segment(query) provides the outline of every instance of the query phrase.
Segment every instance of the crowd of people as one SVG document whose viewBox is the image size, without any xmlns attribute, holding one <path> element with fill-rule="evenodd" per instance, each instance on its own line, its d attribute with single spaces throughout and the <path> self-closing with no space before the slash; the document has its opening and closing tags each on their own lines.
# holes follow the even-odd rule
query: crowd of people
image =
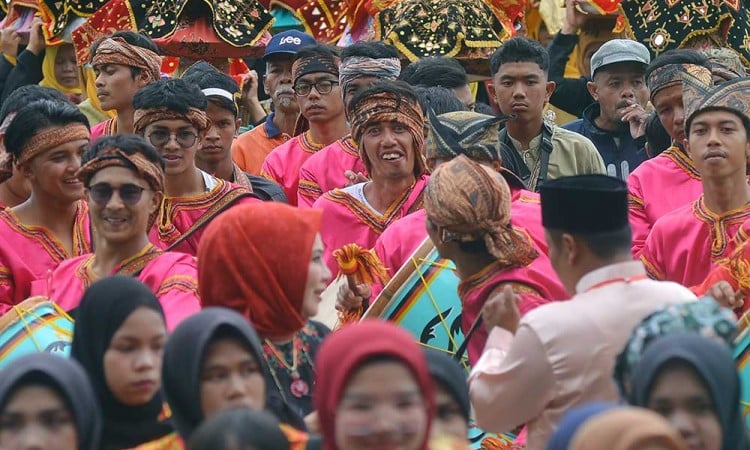
<svg viewBox="0 0 750 450">
<path fill-rule="evenodd" d="M 259 64 L 263 71 L 238 81 L 213 61 L 192 62 L 176 74 L 164 75 L 160 48 L 146 34 L 123 29 L 101 37 L 89 48 L 89 62 L 80 66 L 71 42 L 47 43 L 36 18 L 25 41 L 11 26 L 0 33 L 0 363 L 0 450 L 217 450 L 407 450 L 476 449 L 750 450 L 741 362 L 750 288 L 750 82 L 740 54 L 728 48 L 680 48 L 656 55 L 645 45 L 606 29 L 591 33 L 577 1 L 569 0 L 561 30 L 551 37 L 529 20 L 488 58 L 490 82 L 476 84 L 456 58 L 433 56 L 406 64 L 397 45 L 366 39 L 337 49 L 297 29 L 278 32 L 267 42 Z M 424 278 L 416 287 L 460 307 L 460 320 L 449 331 L 451 346 L 438 348 L 416 331 L 366 311 L 391 299 L 404 282 L 401 272 L 420 270 L 422 250 L 434 251 L 459 285 L 454 291 L 432 290 Z M 52 305 L 55 317 L 73 323 L 70 336 L 34 311 L 39 304 Z M 9 353 L 24 338 L 34 341 L 40 351 L 10 360 Z M 45 327 L 61 341 L 45 350 L 34 338 Z M 10 325 L 21 323 L 21 332 L 9 336 Z M 565 75 L 571 61 L 579 76 Z"/>
</svg>

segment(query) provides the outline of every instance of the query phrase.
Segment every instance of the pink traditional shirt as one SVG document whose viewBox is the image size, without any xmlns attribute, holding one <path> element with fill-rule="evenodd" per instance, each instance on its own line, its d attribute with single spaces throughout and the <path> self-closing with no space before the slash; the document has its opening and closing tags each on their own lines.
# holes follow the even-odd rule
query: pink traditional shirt
<svg viewBox="0 0 750 450">
<path fill-rule="evenodd" d="M 128 275 L 133 276 L 146 285 L 155 293 L 164 311 L 168 330 L 172 330 L 183 320 L 201 309 L 198 295 L 197 264 L 194 257 L 183 253 L 173 252 L 163 252 L 151 244 L 149 244 L 136 255 L 122 262 L 110 275 Z M 91 269 L 96 257 L 93 253 L 64 261 L 46 279 L 34 283 L 31 295 L 42 295 L 53 301 L 67 312 L 77 308 L 85 291 L 97 278 Z"/>
<path fill-rule="evenodd" d="M 108 136 L 116 134 L 116 118 L 112 118 L 94 125 L 91 129 L 91 137 L 90 139 L 92 143 L 99 138 L 104 136 Z"/>
<path fill-rule="evenodd" d="M 397 220 L 422 208 L 423 192 L 429 177 L 423 174 L 391 205 L 382 213 L 376 211 L 367 203 L 363 193 L 365 183 L 361 183 L 345 189 L 336 189 L 325 194 L 316 201 L 313 207 L 323 209 L 323 220 L 321 230 L 321 235 L 325 249 L 324 258 L 333 275 L 339 272 L 338 266 L 333 256 L 334 251 L 350 243 L 355 243 L 366 249 L 370 249 L 385 229 Z"/>
<path fill-rule="evenodd" d="M 467 336 L 487 300 L 505 285 L 510 285 L 520 299 L 519 310 L 522 316 L 535 308 L 551 301 L 565 300 L 569 298 L 568 294 L 551 265 L 548 257 L 537 249 L 539 256 L 526 267 L 503 268 L 497 261 L 477 273 L 461 281 L 458 287 L 458 292 L 462 307 L 461 320 L 462 332 Z M 475 365 L 481 354 L 488 337 L 488 333 L 485 327 L 479 326 L 471 337 L 467 348 L 470 365 Z M 523 229 L 516 230 L 526 233 Z"/>
<path fill-rule="evenodd" d="M 427 236 L 425 225 L 426 215 L 425 210 L 419 210 L 391 224 L 377 239 L 374 245 L 374 251 L 388 270 L 392 277 L 399 269 L 417 249 Z M 518 189 L 511 186 L 511 223 L 524 229 L 541 252 L 546 254 L 548 249 L 541 220 L 541 207 L 539 194 L 523 189 Z M 377 295 L 379 291 L 372 294 Z"/>
<path fill-rule="evenodd" d="M 274 181 L 281 186 L 284 190 L 290 205 L 297 206 L 298 186 L 300 178 L 300 169 L 303 163 L 315 153 L 323 148 L 323 145 L 315 143 L 312 139 L 310 131 L 306 131 L 276 148 L 266 157 L 261 168 L 261 176 Z"/>
<path fill-rule="evenodd" d="M 21 302 L 31 295 L 31 285 L 36 280 L 45 277 L 64 260 L 91 252 L 91 234 L 87 203 L 79 200 L 72 231 L 72 253 L 68 253 L 59 240 L 47 228 L 22 224 L 11 208 L 0 211 L 0 315 L 8 311 L 12 306 Z"/>
<path fill-rule="evenodd" d="M 656 222 L 641 253 L 640 258 L 652 278 L 676 282 L 686 286 L 702 284 L 716 264 L 732 255 L 737 245 L 735 238 L 743 223 L 750 218 L 750 204 L 721 215 L 715 214 L 707 208 L 702 194 L 699 199 L 664 216 Z"/>
<path fill-rule="evenodd" d="M 323 194 L 337 188 L 343 188 L 348 185 L 350 181 L 344 174 L 348 172 L 367 174 L 364 164 L 360 158 L 357 147 L 350 135 L 325 147 L 310 157 L 301 165 L 298 192 L 298 207 L 312 207 L 313 203 Z"/>
<path fill-rule="evenodd" d="M 700 175 L 689 156 L 676 147 L 671 147 L 654 158 L 644 162 L 635 169 L 628 178 L 630 223 L 632 230 L 632 253 L 634 257 L 638 257 L 655 222 L 664 215 L 697 199 L 703 191 Z"/>
<path fill-rule="evenodd" d="M 160 207 L 156 222 L 149 234 L 150 241 L 161 249 L 167 249 L 181 238 L 185 233 L 190 235 L 171 250 L 196 256 L 200 239 L 205 229 L 205 225 L 228 207 L 240 204 L 261 201 L 255 197 L 245 196 L 249 190 L 224 180 L 216 178 L 202 172 L 206 184 L 207 192 L 191 197 L 165 197 Z"/>
<path fill-rule="evenodd" d="M 616 357 L 621 351 L 635 326 L 646 316 L 663 306 L 694 300 L 695 296 L 686 288 L 674 283 L 649 280 L 641 262 L 630 261 L 599 268 L 582 277 L 576 287 L 576 295 L 569 301 L 551 303 L 538 307 L 523 317 L 515 334 L 496 326 L 491 332 L 482 355 L 472 371 L 469 384 L 471 401 L 478 426 L 489 432 L 507 432 L 524 423 L 528 426 L 527 450 L 543 450 L 564 412 L 574 407 L 595 401 L 618 401 L 619 397 L 612 376 Z"/>
</svg>

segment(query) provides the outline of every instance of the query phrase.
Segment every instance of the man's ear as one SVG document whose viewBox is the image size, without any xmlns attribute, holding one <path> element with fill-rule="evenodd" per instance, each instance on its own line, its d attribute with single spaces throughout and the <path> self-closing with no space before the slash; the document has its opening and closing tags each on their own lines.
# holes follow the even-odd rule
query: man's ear
<svg viewBox="0 0 750 450">
<path fill-rule="evenodd" d="M 597 91 L 597 87 L 595 83 L 591 81 L 589 81 L 586 86 L 588 91 L 594 100 L 597 102 L 599 101 Z"/>
</svg>

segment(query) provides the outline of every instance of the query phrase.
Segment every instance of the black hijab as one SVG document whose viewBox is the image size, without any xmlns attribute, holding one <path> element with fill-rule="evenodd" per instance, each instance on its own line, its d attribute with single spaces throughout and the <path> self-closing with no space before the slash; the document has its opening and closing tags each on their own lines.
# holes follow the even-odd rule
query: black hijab
<svg viewBox="0 0 750 450">
<path fill-rule="evenodd" d="M 246 318 L 231 310 L 219 307 L 209 307 L 183 321 L 173 332 L 166 345 L 162 370 L 163 388 L 167 401 L 171 408 L 173 424 L 183 439 L 187 442 L 195 430 L 204 420 L 200 396 L 200 374 L 206 350 L 213 339 L 220 333 L 227 332 L 229 337 L 238 339 L 244 343 L 260 364 L 266 384 L 266 409 L 282 421 L 297 426 L 301 420 L 284 406 L 263 356 L 262 344 L 256 332 Z"/>
<path fill-rule="evenodd" d="M 690 365 L 706 385 L 712 397 L 723 434 L 722 450 L 746 450 L 750 448 L 740 408 L 740 381 L 735 362 L 728 346 L 695 333 L 679 333 L 659 338 L 648 346 L 633 373 L 631 393 L 629 403 L 643 407 L 647 406 L 654 383 L 667 363 L 674 361 L 681 361 Z"/>
<path fill-rule="evenodd" d="M 4 370 L 0 379 L 0 411 L 4 410 L 10 397 L 15 393 L 17 387 L 30 384 L 47 386 L 61 396 L 73 416 L 77 435 L 79 450 L 98 450 L 101 431 L 101 420 L 97 401 L 86 374 L 79 364 L 63 357 L 47 353 L 36 353 L 17 359 Z"/>
<path fill-rule="evenodd" d="M 441 351 L 429 348 L 424 349 L 430 375 L 439 383 L 439 385 L 448 391 L 461 408 L 461 413 L 468 422 L 470 417 L 471 409 L 466 372 L 456 360 Z"/>
<path fill-rule="evenodd" d="M 139 308 L 144 307 L 156 311 L 164 319 L 164 313 L 156 297 L 149 288 L 134 278 L 126 276 L 113 276 L 97 281 L 87 289 L 81 301 L 76 313 L 71 356 L 81 364 L 88 374 L 99 401 L 103 416 L 102 450 L 130 448 L 159 438 L 173 432 L 172 426 L 168 423 L 160 422 L 158 418 L 163 406 L 162 396 L 158 393 L 146 404 L 138 406 L 126 406 L 116 399 L 108 387 L 106 380 L 103 363 L 104 356 L 114 335 L 131 314 Z"/>
</svg>

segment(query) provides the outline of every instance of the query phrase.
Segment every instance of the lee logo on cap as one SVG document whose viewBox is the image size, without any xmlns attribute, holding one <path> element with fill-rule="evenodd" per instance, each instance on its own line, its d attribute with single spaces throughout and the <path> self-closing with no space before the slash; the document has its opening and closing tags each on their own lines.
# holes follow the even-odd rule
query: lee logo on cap
<svg viewBox="0 0 750 450">
<path fill-rule="evenodd" d="M 301 45 L 302 42 L 300 38 L 292 36 L 286 36 L 280 40 L 279 45 L 290 44 L 297 45 Z"/>
</svg>

